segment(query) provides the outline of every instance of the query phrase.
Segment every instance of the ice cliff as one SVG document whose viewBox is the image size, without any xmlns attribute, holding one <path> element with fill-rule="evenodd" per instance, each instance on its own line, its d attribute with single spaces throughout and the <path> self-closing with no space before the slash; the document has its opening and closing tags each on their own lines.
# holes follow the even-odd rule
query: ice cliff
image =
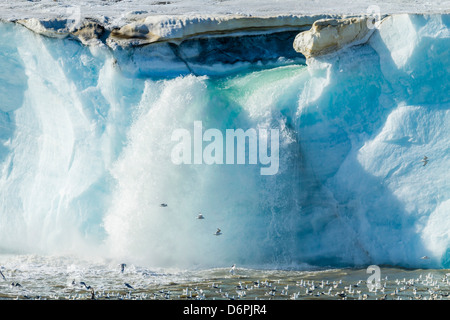
<svg viewBox="0 0 450 320">
<path fill-rule="evenodd" d="M 60 18 L 43 19 L 33 17 L 0 24 L 0 252 L 89 252 L 159 266 L 227 266 L 235 263 L 251 266 L 297 266 L 303 263 L 321 266 L 349 266 L 373 264 L 390 264 L 411 267 L 450 267 L 450 94 L 450 16 L 446 14 L 398 14 L 385 17 L 374 29 L 366 30 L 365 20 L 341 20 L 354 17 L 315 16 L 309 18 L 288 16 L 270 19 L 203 17 L 176 21 L 167 16 L 137 19 L 133 23 L 110 28 L 96 19 L 83 20 L 75 26 Z M 192 129 L 193 122 L 201 120 L 206 128 L 278 128 L 280 132 L 280 171 L 274 176 L 260 176 L 258 166 L 174 165 L 170 160 L 172 131 L 179 128 Z M 223 233 L 219 238 L 212 235 L 219 226 Z M 294 41 L 307 58 L 294 50 Z M 425 167 L 421 161 L 425 155 L 429 160 Z M 205 220 L 194 219 L 202 211 Z M 205 22 L 209 29 L 198 29 Z M 420 260 L 425 254 L 432 259 Z"/>
</svg>

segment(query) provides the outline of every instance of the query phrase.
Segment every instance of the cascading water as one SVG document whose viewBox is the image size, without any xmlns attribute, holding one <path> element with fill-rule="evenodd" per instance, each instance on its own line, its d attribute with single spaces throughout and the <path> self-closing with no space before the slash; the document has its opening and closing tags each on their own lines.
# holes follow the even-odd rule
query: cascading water
<svg viewBox="0 0 450 320">
<path fill-rule="evenodd" d="M 84 252 L 156 266 L 204 267 L 227 266 L 233 263 L 250 266 L 298 266 L 304 263 L 322 266 L 352 266 L 376 263 L 420 267 L 420 256 L 429 255 L 433 266 L 448 267 L 450 242 L 448 213 L 450 189 L 448 172 L 450 131 L 449 95 L 449 21 L 447 15 L 423 16 L 402 15 L 392 19 L 373 34 L 367 43 L 303 64 L 289 53 L 286 59 L 271 59 L 269 64 L 240 62 L 231 74 L 223 63 L 223 73 L 208 74 L 208 66 L 198 67 L 202 59 L 175 64 L 166 61 L 170 76 L 151 75 L 152 64 L 140 66 L 146 46 L 131 52 L 113 51 L 100 45 L 87 47 L 70 40 L 48 39 L 13 24 L 0 23 L 0 107 L 1 111 L 0 246 L 2 252 L 78 253 Z M 176 165 L 172 161 L 172 132 L 181 128 L 193 132 L 194 121 L 201 121 L 204 129 L 279 129 L 279 169 L 276 175 L 260 175 L 263 164 Z M 195 75 L 183 69 L 180 76 L 173 76 L 173 70 L 190 63 Z M 425 154 L 430 158 L 426 167 L 420 161 Z M 195 219 L 200 211 L 205 216 L 204 220 Z M 218 227 L 223 231 L 221 236 L 213 235 Z"/>
</svg>

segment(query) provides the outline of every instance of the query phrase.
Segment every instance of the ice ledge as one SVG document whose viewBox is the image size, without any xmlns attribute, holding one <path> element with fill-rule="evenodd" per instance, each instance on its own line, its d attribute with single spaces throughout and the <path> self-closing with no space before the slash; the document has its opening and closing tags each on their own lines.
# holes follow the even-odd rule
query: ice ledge
<svg viewBox="0 0 450 320">
<path fill-rule="evenodd" d="M 296 51 L 301 53 L 307 58 L 323 55 L 340 49 L 350 44 L 356 44 L 363 41 L 361 40 L 367 40 L 368 36 L 375 27 L 367 17 L 352 17 L 354 18 L 338 19 L 321 19 L 314 22 L 310 30 L 298 34 L 294 41 L 293 47 Z"/>
<path fill-rule="evenodd" d="M 110 46 L 115 44 L 126 46 L 131 44 L 136 45 L 141 45 L 164 41 L 176 42 L 197 36 L 208 35 L 243 33 L 277 30 L 289 28 L 303 28 L 311 26 L 314 21 L 326 17 L 333 17 L 329 15 L 296 16 L 292 15 L 258 17 L 260 16 L 221 15 L 207 16 L 203 15 L 193 16 L 169 16 L 150 16 L 128 24 L 118 29 L 113 30 L 107 40 Z"/>
<path fill-rule="evenodd" d="M 405 34 L 406 30 L 415 30 L 413 24 L 417 24 L 417 29 L 422 20 L 434 19 L 448 21 L 450 14 L 444 13 L 442 14 L 394 14 L 385 16 L 378 20 L 365 16 L 340 19 L 321 19 L 314 22 L 310 30 L 304 31 L 300 33 L 296 36 L 292 47 L 298 52 L 303 54 L 307 60 L 313 60 L 314 58 L 332 55 L 336 52 L 347 47 L 363 44 L 369 41 L 375 33 L 384 37 L 383 41 L 385 44 L 393 42 L 391 33 L 396 33 L 401 36 L 394 38 L 396 42 L 402 42 L 400 53 L 394 52 L 390 53 L 392 60 L 398 67 L 401 65 L 407 51 L 416 43 Z M 444 25 L 443 30 L 438 32 L 448 34 L 448 28 L 441 22 L 435 22 L 436 26 Z M 398 28 L 400 24 L 403 28 Z"/>
<path fill-rule="evenodd" d="M 160 42 L 167 42 L 178 43 L 187 39 L 199 36 L 250 34 L 257 32 L 274 32 L 282 30 L 300 30 L 309 28 L 316 20 L 343 17 L 338 15 L 309 15 L 301 16 L 291 15 L 269 16 L 221 15 L 191 15 L 187 16 L 159 15 L 152 15 L 131 22 L 120 27 L 113 28 L 93 19 L 84 19 L 80 21 L 66 18 L 54 18 L 44 19 L 34 18 L 17 20 L 16 22 L 39 34 L 50 37 L 59 38 L 72 37 L 79 40 L 85 44 L 94 44 L 100 41 L 111 47 L 119 46 L 123 47 L 138 46 Z"/>
<path fill-rule="evenodd" d="M 271 0 L 229 0 L 225 1 L 209 0 L 172 0 L 168 1 L 138 0 L 119 1 L 91 0 L 72 1 L 68 0 L 16 0 L 14 1 L 0 1 L 0 21 L 18 22 L 37 33 L 52 37 L 62 38 L 71 36 L 85 43 L 96 43 L 100 41 L 112 46 L 128 46 L 148 44 L 164 41 L 178 41 L 198 35 L 223 34 L 239 31 L 247 32 L 264 29 L 275 29 L 285 27 L 310 27 L 315 20 L 327 18 L 337 19 L 360 16 L 376 12 L 381 15 L 406 13 L 411 14 L 441 14 L 450 12 L 450 0 L 430 0 L 426 2 L 379 0 L 375 3 L 365 0 L 284 0 L 280 2 Z M 79 25 L 85 26 L 79 31 Z"/>
</svg>

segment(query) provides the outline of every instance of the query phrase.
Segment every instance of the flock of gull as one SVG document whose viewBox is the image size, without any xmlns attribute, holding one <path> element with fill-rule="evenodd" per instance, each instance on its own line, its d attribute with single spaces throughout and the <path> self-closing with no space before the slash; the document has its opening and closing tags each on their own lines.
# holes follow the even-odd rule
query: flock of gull
<svg viewBox="0 0 450 320">
<path fill-rule="evenodd" d="M 221 298 L 233 300 L 248 297 L 255 300 L 262 299 L 289 299 L 293 300 L 306 299 L 324 299 L 329 300 L 333 299 L 346 300 L 438 300 L 449 299 L 450 281 L 450 273 L 445 274 L 443 278 L 437 279 L 429 272 L 426 276 L 420 275 L 416 278 L 396 280 L 389 284 L 386 277 L 380 289 L 368 290 L 365 281 L 359 280 L 355 283 L 344 284 L 342 279 L 333 281 L 325 280 L 318 281 L 301 279 L 294 282 L 295 284 L 280 284 L 280 280 L 272 281 L 265 280 L 247 281 L 239 281 L 234 290 L 235 294 L 231 291 L 225 291 L 221 289 L 219 285 L 214 283 L 210 286 L 215 289 L 215 293 L 220 295 Z M 205 295 L 203 291 L 194 287 L 194 291 L 186 291 L 182 298 L 196 298 L 204 299 Z M 251 294 L 253 291 L 260 291 L 256 294 Z M 199 294 L 194 297 L 193 292 Z M 441 289 L 446 287 L 447 291 Z"/>
<path fill-rule="evenodd" d="M 9 283 L 10 291 L 21 290 L 21 294 L 17 294 L 15 299 L 86 300 L 103 300 L 107 299 L 120 300 L 164 300 L 168 299 L 175 300 L 309 300 L 315 299 L 332 300 L 448 300 L 450 289 L 450 273 L 441 274 L 431 273 L 414 273 L 412 278 L 389 280 L 386 275 L 372 291 L 367 284 L 367 280 L 349 280 L 344 278 L 331 280 L 329 276 L 322 280 L 305 277 L 281 277 L 277 279 L 271 276 L 261 279 L 250 275 L 244 268 L 242 272 L 233 265 L 229 270 L 223 269 L 220 274 L 214 277 L 198 281 L 184 281 L 162 285 L 146 286 L 139 283 L 134 272 L 126 273 L 127 264 L 121 263 L 117 272 L 120 276 L 117 280 L 122 282 L 122 290 L 115 285 L 115 290 L 105 289 L 103 283 L 98 291 L 86 281 L 73 281 L 67 284 L 63 292 L 37 296 L 25 292 L 23 286 L 17 282 L 9 282 L 7 277 L 0 271 L 0 279 L 3 279 L 4 286 L 0 285 L 0 299 L 14 299 L 13 294 L 6 295 L 4 290 Z"/>
</svg>

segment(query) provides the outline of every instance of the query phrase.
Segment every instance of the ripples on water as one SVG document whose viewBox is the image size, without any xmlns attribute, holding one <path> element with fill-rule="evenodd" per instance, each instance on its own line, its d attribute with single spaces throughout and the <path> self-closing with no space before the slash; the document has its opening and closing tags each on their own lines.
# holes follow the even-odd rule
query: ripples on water
<svg viewBox="0 0 450 320">
<path fill-rule="evenodd" d="M 0 299 L 39 299 L 54 300 L 81 299 L 146 300 L 150 299 L 199 300 L 239 300 L 292 300 L 319 299 L 332 300 L 336 299 L 363 300 L 386 299 L 390 300 L 449 299 L 450 285 L 450 270 L 434 269 L 417 269 L 411 270 L 396 268 L 381 267 L 381 289 L 376 292 L 369 292 L 366 282 L 369 276 L 364 269 L 338 269 L 307 271 L 289 270 L 262 270 L 242 268 L 237 267 L 235 273 L 231 274 L 228 268 L 183 271 L 179 270 L 153 270 L 128 264 L 122 273 L 120 265 L 116 262 L 101 260 L 93 261 L 70 257 L 50 257 L 30 255 L 0 256 L 0 268 L 5 278 L 0 277 Z"/>
</svg>

